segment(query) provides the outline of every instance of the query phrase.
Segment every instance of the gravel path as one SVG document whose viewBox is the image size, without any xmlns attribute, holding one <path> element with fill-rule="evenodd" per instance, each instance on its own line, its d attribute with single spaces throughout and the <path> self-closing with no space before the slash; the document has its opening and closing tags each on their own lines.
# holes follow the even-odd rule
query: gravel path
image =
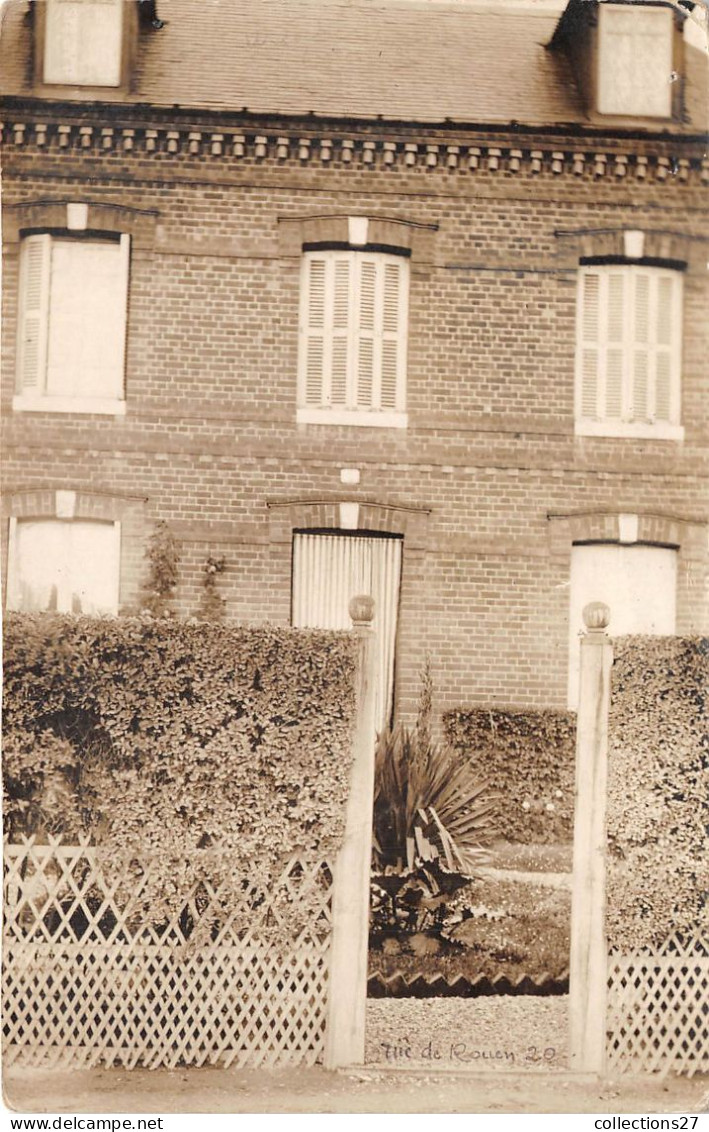
<svg viewBox="0 0 709 1132">
<path fill-rule="evenodd" d="M 367 1001 L 366 1060 L 368 1064 L 431 1069 L 514 1070 L 567 1069 L 568 996 L 518 996 L 482 996 L 474 998 L 372 999 Z"/>
</svg>

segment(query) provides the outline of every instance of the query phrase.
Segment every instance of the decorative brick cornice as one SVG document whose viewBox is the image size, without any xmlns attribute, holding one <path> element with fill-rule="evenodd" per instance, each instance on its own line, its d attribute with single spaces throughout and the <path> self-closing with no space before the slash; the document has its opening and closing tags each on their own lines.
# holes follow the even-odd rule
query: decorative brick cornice
<svg viewBox="0 0 709 1132">
<path fill-rule="evenodd" d="M 81 122 L 13 121 L 1 126 L 5 147 L 34 151 L 145 155 L 158 158 L 186 156 L 238 167 L 256 167 L 262 165 L 298 167 L 347 167 L 368 170 L 415 170 L 472 176 L 487 173 L 509 178 L 549 176 L 618 183 L 633 181 L 685 184 L 709 184 L 709 160 L 690 139 L 689 146 L 697 151 L 688 157 L 688 141 L 680 136 L 657 144 L 613 141 L 607 148 L 599 147 L 597 139 L 575 139 L 567 144 L 555 137 L 546 142 L 518 137 L 505 144 L 498 138 L 476 137 L 473 142 L 448 134 L 445 138 L 421 136 L 420 140 L 385 139 L 357 133 L 303 136 L 302 128 L 290 136 L 281 128 L 266 132 L 261 128 L 228 131 L 196 130 L 188 124 L 156 127 L 91 126 Z"/>
</svg>

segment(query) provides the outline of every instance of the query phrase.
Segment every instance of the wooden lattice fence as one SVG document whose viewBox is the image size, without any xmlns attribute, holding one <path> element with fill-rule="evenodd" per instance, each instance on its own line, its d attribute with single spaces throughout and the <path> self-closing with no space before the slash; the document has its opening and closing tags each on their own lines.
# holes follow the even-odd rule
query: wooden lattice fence
<svg viewBox="0 0 709 1132">
<path fill-rule="evenodd" d="M 686 939 L 674 933 L 656 953 L 610 954 L 608 968 L 607 1069 L 610 1075 L 625 1073 L 682 1072 L 690 1074 L 709 1071 L 709 944 L 697 934 Z"/>
<path fill-rule="evenodd" d="M 248 1066 L 315 1063 L 322 1056 L 326 1016 L 331 920 L 332 872 L 328 862 L 291 859 L 267 892 L 246 878 L 241 886 L 230 885 L 229 898 L 203 881 L 176 913 L 160 923 L 148 923 L 140 901 L 150 874 L 150 862 L 125 877 L 105 876 L 91 845 L 36 844 L 31 840 L 5 846 L 5 902 L 3 984 L 3 1031 L 5 1064 L 88 1067 L 98 1064 L 147 1067 L 210 1064 Z M 273 945 L 273 924 L 281 922 L 286 907 L 308 908 L 307 922 L 287 947 Z"/>
</svg>

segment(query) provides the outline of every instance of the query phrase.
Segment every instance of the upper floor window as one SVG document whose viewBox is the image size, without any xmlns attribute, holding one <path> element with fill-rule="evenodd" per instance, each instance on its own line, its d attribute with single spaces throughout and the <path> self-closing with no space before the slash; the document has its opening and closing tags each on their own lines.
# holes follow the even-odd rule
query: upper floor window
<svg viewBox="0 0 709 1132">
<path fill-rule="evenodd" d="M 622 263 L 615 265 L 590 265 L 581 267 L 578 292 L 576 382 L 576 432 L 581 435 L 630 436 L 665 439 L 681 439 L 683 431 L 680 425 L 680 392 L 682 324 L 682 273 L 676 270 Z"/>
<path fill-rule="evenodd" d="M 120 85 L 122 69 L 124 0 L 46 0 L 42 78 L 45 83 L 52 84 L 114 87 Z"/>
<path fill-rule="evenodd" d="M 409 263 L 405 255 L 353 250 L 305 251 L 303 258 L 301 290 L 298 420 L 308 423 L 331 423 L 391 427 L 406 427 L 406 357 Z"/>
<path fill-rule="evenodd" d="M 129 236 L 96 239 L 38 234 L 24 237 L 21 246 L 17 392 L 12 406 L 19 410 L 124 413 L 124 374 L 129 250 Z"/>
<path fill-rule="evenodd" d="M 670 118 L 672 111 L 673 35 L 673 14 L 670 8 L 645 4 L 603 4 L 599 6 L 598 92 L 597 107 L 600 114 L 640 117 Z"/>
<path fill-rule="evenodd" d="M 52 611 L 80 614 L 115 614 L 118 610 L 119 576 L 120 525 L 116 522 L 50 519 L 11 519 L 10 525 L 7 607 L 11 609 L 26 611 Z"/>
</svg>

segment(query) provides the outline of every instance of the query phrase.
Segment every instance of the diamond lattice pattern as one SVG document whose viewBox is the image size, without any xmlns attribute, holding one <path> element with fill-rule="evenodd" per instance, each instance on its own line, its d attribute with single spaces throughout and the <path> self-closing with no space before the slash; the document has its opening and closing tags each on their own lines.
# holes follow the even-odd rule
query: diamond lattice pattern
<svg viewBox="0 0 709 1132">
<path fill-rule="evenodd" d="M 90 1067 L 98 1064 L 147 1067 L 218 1064 L 244 1067 L 313 1064 L 321 1057 L 324 1039 L 331 918 L 332 871 L 327 862 L 291 858 L 270 892 L 245 879 L 240 901 L 202 882 L 167 923 L 149 924 L 137 910 L 151 870 L 149 862 L 126 878 L 104 876 L 90 844 L 62 845 L 57 839 L 41 846 L 30 840 L 5 846 L 3 1029 L 5 1064 Z M 311 909 L 307 923 L 285 949 L 274 945 L 266 926 L 279 921 L 284 902 Z M 202 917 L 210 924 L 206 943 L 195 943 L 194 927 Z"/>
<path fill-rule="evenodd" d="M 674 933 L 655 954 L 609 955 L 607 1047 L 607 1066 L 609 1073 L 683 1072 L 689 1075 L 709 1071 L 709 944 L 698 934 L 683 936 Z"/>
</svg>

